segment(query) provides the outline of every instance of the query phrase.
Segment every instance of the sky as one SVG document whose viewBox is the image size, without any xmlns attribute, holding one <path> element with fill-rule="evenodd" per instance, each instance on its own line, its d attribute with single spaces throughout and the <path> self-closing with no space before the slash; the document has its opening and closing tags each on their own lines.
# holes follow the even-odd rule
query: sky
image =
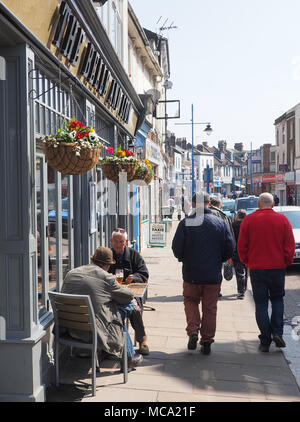
<svg viewBox="0 0 300 422">
<path fill-rule="evenodd" d="M 300 0 L 150 0 L 129 0 L 142 26 L 154 32 L 160 32 L 159 27 L 168 19 L 166 26 L 171 23 L 178 28 L 161 32 L 169 40 L 170 62 L 172 89 L 168 91 L 168 99 L 180 100 L 181 115 L 180 119 L 168 120 L 168 129 L 178 137 L 185 137 L 191 143 L 191 125 L 182 126 L 174 123 L 191 123 L 191 104 L 194 108 L 194 123 L 210 122 L 214 132 L 208 137 L 203 131 L 206 125 L 195 125 L 194 145 L 207 141 L 210 146 L 217 145 L 219 140 L 226 140 L 228 148 L 233 148 L 235 143 L 243 141 L 244 149 L 257 148 L 265 143 L 275 144 L 274 120 L 300 102 Z"/>
</svg>

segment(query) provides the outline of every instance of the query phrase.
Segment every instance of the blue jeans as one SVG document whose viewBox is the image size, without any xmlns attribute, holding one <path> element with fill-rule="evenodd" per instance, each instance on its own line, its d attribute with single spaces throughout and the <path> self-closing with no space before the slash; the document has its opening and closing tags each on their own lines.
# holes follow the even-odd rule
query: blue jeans
<svg viewBox="0 0 300 422">
<path fill-rule="evenodd" d="M 283 298 L 285 294 L 284 285 L 285 287 L 285 269 L 270 269 L 266 270 L 250 270 L 250 275 L 256 311 L 256 319 L 258 327 L 261 333 L 259 337 L 262 344 L 268 346 L 269 346 L 272 340 L 272 335 L 282 336 L 283 332 L 283 323 L 284 305 Z M 270 300 L 272 309 L 271 318 L 269 317 L 268 310 L 269 298 Z"/>
<path fill-rule="evenodd" d="M 126 332 L 127 344 L 127 354 L 128 358 L 130 358 L 135 355 L 135 351 L 127 328 L 125 319 L 129 316 L 134 309 L 134 305 L 132 300 L 131 303 L 129 305 L 125 305 L 119 306 L 119 309 L 124 327 L 124 331 Z"/>
</svg>

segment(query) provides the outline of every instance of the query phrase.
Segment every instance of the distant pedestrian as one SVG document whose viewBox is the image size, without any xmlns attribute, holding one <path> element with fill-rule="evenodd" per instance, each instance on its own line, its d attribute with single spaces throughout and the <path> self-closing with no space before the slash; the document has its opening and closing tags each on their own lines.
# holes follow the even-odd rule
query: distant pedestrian
<svg viewBox="0 0 300 422">
<path fill-rule="evenodd" d="M 172 244 L 172 249 L 175 256 L 182 264 L 184 306 L 187 324 L 186 330 L 189 337 L 188 350 L 194 350 L 197 346 L 199 330 L 201 337 L 200 341 L 202 353 L 208 355 L 211 349 L 211 343 L 213 343 L 216 330 L 216 322 L 218 294 L 222 277 L 222 264 L 232 256 L 234 247 L 234 240 L 227 224 L 222 219 L 217 217 L 208 209 L 210 200 L 208 192 L 193 195 L 193 212 L 179 223 Z M 199 305 L 202 300 L 202 318 L 200 318 Z"/>
<path fill-rule="evenodd" d="M 293 205 L 293 197 L 290 195 L 288 198 L 287 205 L 291 205 L 289 206 Z"/>
<path fill-rule="evenodd" d="M 275 206 L 278 206 L 279 204 L 279 198 L 275 193 L 274 198 L 274 202 Z"/>
<path fill-rule="evenodd" d="M 248 213 L 243 209 L 239 209 L 236 218 L 232 224 L 235 240 L 236 245 L 234 251 L 233 257 L 233 261 L 237 282 L 237 293 L 238 291 L 237 298 L 240 299 L 244 299 L 244 295 L 247 289 L 248 270 L 246 266 L 242 263 L 238 254 L 237 247 L 241 223 Z"/>
<path fill-rule="evenodd" d="M 295 242 L 291 225 L 285 216 L 272 210 L 274 205 L 273 196 L 268 193 L 264 193 L 259 196 L 258 205 L 259 209 L 248 215 L 241 224 L 238 242 L 238 252 L 240 259 L 250 270 L 250 275 L 256 312 L 256 319 L 258 327 L 260 331 L 260 343 L 259 350 L 263 352 L 268 352 L 272 339 L 277 347 L 285 347 L 285 343 L 282 337 L 283 333 L 283 323 L 284 305 L 283 298 L 285 294 L 285 277 L 286 267 L 293 263 L 295 247 Z M 269 319 L 268 309 L 269 298 L 272 306 L 272 314 Z"/>
<path fill-rule="evenodd" d="M 210 201 L 209 208 L 212 212 L 214 214 L 218 217 L 223 219 L 228 225 L 233 236 L 234 238 L 234 234 L 231 221 L 229 217 L 223 212 L 222 207 L 222 203 L 220 199 L 216 197 L 210 197 Z M 218 296 L 220 299 L 222 296 L 221 289 L 221 285 L 220 283 L 220 288 Z"/>
</svg>

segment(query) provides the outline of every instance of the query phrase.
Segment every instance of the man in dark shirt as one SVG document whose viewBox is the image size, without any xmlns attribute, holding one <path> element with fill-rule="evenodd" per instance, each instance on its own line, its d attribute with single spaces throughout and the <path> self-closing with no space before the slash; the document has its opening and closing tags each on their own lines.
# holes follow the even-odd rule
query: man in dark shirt
<svg viewBox="0 0 300 422">
<path fill-rule="evenodd" d="M 115 264 L 110 266 L 109 273 L 116 274 L 117 270 L 123 270 L 123 281 L 125 284 L 136 283 L 147 283 L 149 276 L 148 270 L 144 261 L 139 252 L 134 249 L 127 246 L 128 240 L 127 232 L 121 228 L 115 228 L 110 239 L 112 245 L 113 257 L 116 262 Z M 146 334 L 142 316 L 143 304 L 141 300 L 135 300 L 135 308 L 130 317 L 130 321 L 132 326 L 135 331 L 136 339 L 139 344 L 139 353 L 143 355 L 148 355 L 149 353 L 148 339 Z"/>
<path fill-rule="evenodd" d="M 209 196 L 206 192 L 200 195 L 195 194 L 193 198 L 194 213 L 180 222 L 172 242 L 172 249 L 175 257 L 182 263 L 184 307 L 186 316 L 187 324 L 186 330 L 189 337 L 188 350 L 196 350 L 199 330 L 201 337 L 200 341 L 201 347 L 201 352 L 206 355 L 210 354 L 211 343 L 213 343 L 216 330 L 216 325 L 218 294 L 222 277 L 222 264 L 232 256 L 234 247 L 234 241 L 228 225 L 223 219 L 215 216 L 209 208 Z M 200 316 L 199 305 L 202 301 L 202 319 Z"/>
</svg>

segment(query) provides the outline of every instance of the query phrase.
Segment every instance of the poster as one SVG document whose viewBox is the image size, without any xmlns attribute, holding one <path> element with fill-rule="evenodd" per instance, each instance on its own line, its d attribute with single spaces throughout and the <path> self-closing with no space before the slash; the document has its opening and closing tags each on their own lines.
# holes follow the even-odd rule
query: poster
<svg viewBox="0 0 300 422">
<path fill-rule="evenodd" d="M 149 246 L 155 246 L 164 247 L 166 244 L 166 236 L 167 230 L 166 223 L 160 223 L 150 222 L 149 225 Z"/>
</svg>

